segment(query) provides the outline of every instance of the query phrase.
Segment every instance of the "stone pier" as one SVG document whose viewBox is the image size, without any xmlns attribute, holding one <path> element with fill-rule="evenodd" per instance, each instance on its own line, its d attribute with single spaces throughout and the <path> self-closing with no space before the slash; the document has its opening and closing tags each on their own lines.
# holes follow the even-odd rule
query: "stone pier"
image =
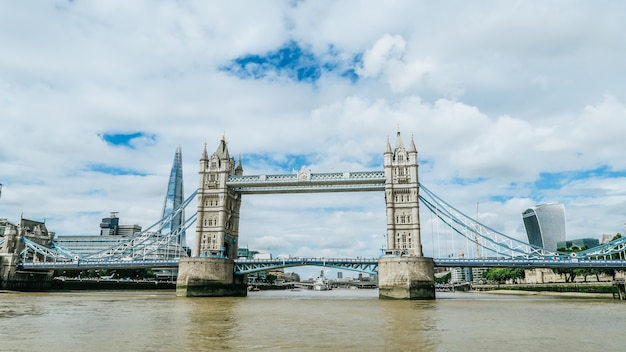
<svg viewBox="0 0 626 352">
<path fill-rule="evenodd" d="M 23 237 L 43 245 L 49 245 L 54 235 L 52 232 L 48 232 L 44 223 L 25 219 L 20 219 L 20 223 L 16 225 L 8 222 L 3 222 L 1 227 L 4 227 L 4 241 L 0 247 L 0 289 L 6 290 L 27 291 L 43 291 L 52 289 L 52 279 L 53 271 L 50 270 L 26 272 L 18 270 L 21 252 L 24 248 Z M 42 255 L 35 253 L 32 261 L 40 261 L 44 260 Z"/>
<path fill-rule="evenodd" d="M 389 256 L 380 258 L 378 266 L 379 294 L 379 299 L 398 299 L 421 300 L 435 300 L 434 270 L 434 263 L 432 258 L 411 256 Z"/>
<path fill-rule="evenodd" d="M 178 271 L 178 276 L 176 286 L 176 295 L 184 297 L 245 297 L 247 294 L 247 284 L 243 275 L 234 275 L 234 262 L 232 259 L 220 258 L 191 257 L 193 258 L 181 258 Z"/>
</svg>

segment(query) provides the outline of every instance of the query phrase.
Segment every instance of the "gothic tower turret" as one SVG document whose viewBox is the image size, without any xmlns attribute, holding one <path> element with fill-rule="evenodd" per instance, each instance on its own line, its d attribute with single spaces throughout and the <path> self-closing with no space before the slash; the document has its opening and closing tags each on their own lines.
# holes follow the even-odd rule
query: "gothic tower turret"
<svg viewBox="0 0 626 352">
<path fill-rule="evenodd" d="M 399 130 L 398 130 L 395 148 L 392 152 L 388 139 L 386 150 L 384 154 L 384 165 L 386 180 L 385 193 L 387 220 L 387 253 L 423 257 L 420 232 L 419 203 L 418 196 L 419 192 L 418 169 L 417 151 L 412 137 L 408 149 L 404 147 Z"/>
<path fill-rule="evenodd" d="M 239 165 L 235 165 L 235 159 L 230 157 L 225 137 L 222 138 L 216 150 L 209 158 L 205 146 L 200 161 L 200 184 L 198 190 L 198 206 L 196 230 L 196 245 L 194 249 L 194 256 L 201 257 L 230 258 L 234 260 L 237 256 L 241 195 L 226 187 L 229 175 L 243 174 L 243 170 L 240 159 Z"/>
</svg>

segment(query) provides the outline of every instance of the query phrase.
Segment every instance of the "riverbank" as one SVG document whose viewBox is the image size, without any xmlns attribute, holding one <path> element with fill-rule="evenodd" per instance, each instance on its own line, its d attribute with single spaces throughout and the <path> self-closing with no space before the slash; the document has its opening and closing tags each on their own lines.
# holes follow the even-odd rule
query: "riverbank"
<svg viewBox="0 0 626 352">
<path fill-rule="evenodd" d="M 120 280 L 88 279 L 66 279 L 61 280 L 57 279 L 53 280 L 52 286 L 52 290 L 175 290 L 176 286 L 176 283 L 172 281 L 138 280 Z"/>
<path fill-rule="evenodd" d="M 523 284 L 511 285 L 472 285 L 470 292 L 490 293 L 494 294 L 513 295 L 534 295 L 557 296 L 568 297 L 591 298 L 609 298 L 613 300 L 615 288 L 611 283 L 595 283 L 591 284 L 579 283 L 571 284 L 537 284 L 527 285 Z"/>
<path fill-rule="evenodd" d="M 522 295 L 526 296 L 530 295 L 545 296 L 552 296 L 574 298 L 582 298 L 605 299 L 614 299 L 613 294 L 609 293 L 595 293 L 573 292 L 565 292 L 543 291 L 535 291 L 513 290 L 493 290 L 485 291 L 471 290 L 470 293 L 485 293 L 497 295 Z"/>
</svg>

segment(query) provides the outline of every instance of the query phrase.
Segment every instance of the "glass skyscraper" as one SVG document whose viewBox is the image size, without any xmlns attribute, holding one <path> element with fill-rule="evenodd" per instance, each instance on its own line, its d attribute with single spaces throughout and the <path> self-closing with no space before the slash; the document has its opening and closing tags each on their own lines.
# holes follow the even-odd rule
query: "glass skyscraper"
<svg viewBox="0 0 626 352">
<path fill-rule="evenodd" d="M 561 241 L 565 241 L 566 237 L 565 218 L 565 212 L 563 204 L 549 203 L 534 206 L 526 210 L 522 214 L 523 220 L 528 238 L 530 244 L 545 248 L 551 250 L 557 250 L 557 242 Z"/>
<path fill-rule="evenodd" d="M 180 145 L 176 150 L 176 151 L 171 171 L 163 209 L 162 217 L 165 218 L 171 214 L 181 206 L 184 200 L 183 189 L 182 151 Z M 183 227 L 185 220 L 185 216 L 184 211 L 182 211 L 171 219 L 171 221 L 164 222 L 163 229 L 167 228 L 171 232 L 175 232 Z M 186 233 L 184 229 L 182 229 L 178 241 L 179 245 L 185 248 L 187 247 L 186 238 Z"/>
</svg>

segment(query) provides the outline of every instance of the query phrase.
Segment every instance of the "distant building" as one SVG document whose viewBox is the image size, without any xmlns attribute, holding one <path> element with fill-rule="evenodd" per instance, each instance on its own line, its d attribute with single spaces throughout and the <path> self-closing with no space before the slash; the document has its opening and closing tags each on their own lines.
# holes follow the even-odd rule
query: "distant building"
<svg viewBox="0 0 626 352">
<path fill-rule="evenodd" d="M 119 218 L 116 216 L 118 212 L 111 212 L 109 218 L 103 218 L 100 224 L 100 229 L 101 227 L 100 234 L 102 236 L 113 236 L 118 234 L 119 222 Z"/>
<path fill-rule="evenodd" d="M 450 272 L 451 272 L 451 280 L 450 280 L 452 284 L 456 284 L 468 282 L 473 282 L 472 268 L 463 268 L 457 267 L 459 268 L 452 268 Z"/>
<path fill-rule="evenodd" d="M 552 250 L 557 250 L 557 242 L 561 241 L 565 241 L 566 237 L 565 218 L 565 212 L 563 204 L 547 203 L 532 207 L 524 211 L 522 215 L 528 238 L 530 244 Z"/>
<path fill-rule="evenodd" d="M 604 244 L 609 242 L 618 234 L 612 234 L 614 235 L 608 234 L 603 234 L 601 237 L 600 244 Z"/>
<path fill-rule="evenodd" d="M 263 253 L 258 252 L 253 255 L 252 259 L 261 260 L 271 260 L 272 258 L 272 254 L 268 252 L 264 253 Z"/>
<path fill-rule="evenodd" d="M 162 215 L 162 219 L 166 219 L 184 203 L 183 179 L 182 158 L 182 148 L 179 146 L 176 151 L 171 171 Z M 183 247 L 187 247 L 185 226 L 185 216 L 184 209 L 181 209 L 181 211 L 174 215 L 170 220 L 163 223 L 163 230 L 168 230 L 168 232 L 172 233 L 180 231 L 178 238 L 178 244 Z"/>
<path fill-rule="evenodd" d="M 254 256 L 260 252 L 252 250 L 251 250 L 247 248 L 238 248 L 238 258 L 245 259 L 253 259 Z"/>
<path fill-rule="evenodd" d="M 103 218 L 100 224 L 100 235 L 90 236 L 86 235 L 66 236 L 57 236 L 55 242 L 65 248 L 84 256 L 90 255 L 101 252 L 124 242 L 128 240 L 128 238 L 142 230 L 141 226 L 137 225 L 119 225 L 119 219 L 116 212 L 111 212 L 109 218 Z"/>
<path fill-rule="evenodd" d="M 581 239 L 569 240 L 557 242 L 557 248 L 561 249 L 562 248 L 570 250 L 574 249 L 578 249 L 582 250 L 592 248 L 600 245 L 600 240 L 593 238 L 583 238 Z"/>
<path fill-rule="evenodd" d="M 0 221 L 0 239 L 4 237 L 5 230 L 8 225 L 12 225 L 7 219 L 1 218 Z"/>
<path fill-rule="evenodd" d="M 122 236 L 129 237 L 133 235 L 142 231 L 142 227 L 139 225 L 136 224 L 132 225 L 119 225 L 118 228 L 117 235 Z"/>
</svg>

